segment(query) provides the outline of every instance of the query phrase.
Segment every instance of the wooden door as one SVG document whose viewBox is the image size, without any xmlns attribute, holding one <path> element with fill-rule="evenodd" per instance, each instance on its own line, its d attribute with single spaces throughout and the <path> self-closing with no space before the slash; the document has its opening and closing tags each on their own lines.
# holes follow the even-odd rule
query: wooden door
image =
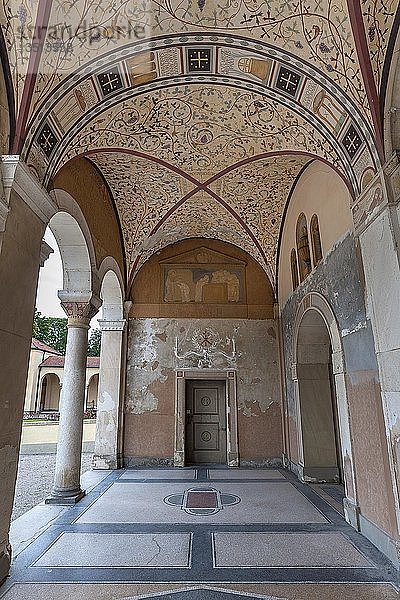
<svg viewBox="0 0 400 600">
<path fill-rule="evenodd" d="M 226 463 L 227 459 L 226 408 L 226 388 L 225 381 L 195 380 L 186 380 L 186 461 L 190 463 Z"/>
</svg>

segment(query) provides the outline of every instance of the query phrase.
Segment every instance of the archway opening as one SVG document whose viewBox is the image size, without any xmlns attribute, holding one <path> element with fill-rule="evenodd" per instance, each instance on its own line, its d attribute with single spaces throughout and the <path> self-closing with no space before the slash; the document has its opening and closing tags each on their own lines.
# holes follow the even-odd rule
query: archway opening
<svg viewBox="0 0 400 600">
<path fill-rule="evenodd" d="M 60 380 L 58 376 L 54 373 L 48 373 L 44 375 L 41 381 L 40 401 L 39 410 L 42 413 L 53 412 L 59 410 L 60 390 Z"/>
<path fill-rule="evenodd" d="M 97 401 L 99 374 L 94 374 L 90 379 L 87 388 L 85 406 L 85 412 L 95 412 L 97 407 Z"/>
<path fill-rule="evenodd" d="M 343 483 L 343 473 L 337 405 L 334 380 L 332 370 L 332 352 L 330 336 L 325 321 L 317 310 L 308 310 L 302 318 L 298 332 L 297 345 L 297 371 L 302 442 L 303 466 L 303 478 L 309 481 Z"/>
</svg>

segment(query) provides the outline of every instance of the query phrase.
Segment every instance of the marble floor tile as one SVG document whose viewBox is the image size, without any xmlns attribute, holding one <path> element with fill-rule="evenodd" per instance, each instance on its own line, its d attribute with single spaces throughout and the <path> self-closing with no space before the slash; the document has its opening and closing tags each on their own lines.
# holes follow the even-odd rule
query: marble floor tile
<svg viewBox="0 0 400 600">
<path fill-rule="evenodd" d="M 230 523 L 234 524 L 257 523 L 325 523 L 326 519 L 291 483 L 284 481 L 271 483 L 264 482 L 234 483 L 217 483 L 208 485 L 207 482 L 188 484 L 173 482 L 167 484 L 149 483 L 115 483 L 90 507 L 77 519 L 76 523 L 158 523 L 162 522 L 185 523 Z M 241 500 L 236 504 L 223 507 L 217 514 L 203 515 L 188 514 L 178 506 L 167 505 L 163 500 L 169 496 L 183 494 L 188 490 L 204 489 L 206 488 L 219 490 L 223 494 L 236 495 Z"/>
<path fill-rule="evenodd" d="M 190 567 L 191 537 L 190 533 L 164 534 L 116 534 L 67 532 L 62 534 L 38 560 L 34 563 L 34 567 L 138 567 L 144 568 L 171 567 Z"/>
<path fill-rule="evenodd" d="M 218 532 L 213 534 L 214 546 L 214 558 L 216 567 L 248 567 L 252 568 L 269 567 L 372 567 L 375 566 L 363 556 L 343 534 L 339 533 L 231 533 Z"/>
<path fill-rule="evenodd" d="M 209 469 L 209 480 L 236 480 L 259 479 L 263 480 L 274 479 L 281 479 L 285 480 L 285 477 L 278 470 L 270 469 Z"/>
<path fill-rule="evenodd" d="M 132 480 L 155 480 L 159 479 L 178 480 L 191 480 L 196 478 L 196 470 L 192 469 L 176 469 L 172 470 L 154 469 L 128 469 L 120 477 L 121 480 L 127 479 Z"/>
</svg>

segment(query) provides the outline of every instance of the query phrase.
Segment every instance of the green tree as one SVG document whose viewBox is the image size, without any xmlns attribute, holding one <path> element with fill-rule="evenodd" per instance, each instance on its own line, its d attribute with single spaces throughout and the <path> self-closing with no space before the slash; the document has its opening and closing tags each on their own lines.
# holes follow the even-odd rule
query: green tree
<svg viewBox="0 0 400 600">
<path fill-rule="evenodd" d="M 64 354 L 66 349 L 67 329 L 67 318 L 49 317 L 42 315 L 39 311 L 35 311 L 33 326 L 33 337 L 46 344 L 58 351 Z"/>
<path fill-rule="evenodd" d="M 88 343 L 88 356 L 100 356 L 101 342 L 101 330 L 99 329 L 92 329 L 90 335 Z"/>
</svg>

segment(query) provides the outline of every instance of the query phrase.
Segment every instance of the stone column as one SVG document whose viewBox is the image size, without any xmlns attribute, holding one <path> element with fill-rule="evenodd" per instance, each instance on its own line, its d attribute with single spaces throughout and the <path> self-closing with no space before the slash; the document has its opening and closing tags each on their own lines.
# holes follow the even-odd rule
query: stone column
<svg viewBox="0 0 400 600">
<path fill-rule="evenodd" d="M 359 239 L 362 255 L 367 296 L 367 312 L 372 324 L 379 371 L 379 375 L 383 406 L 387 443 L 390 470 L 387 483 L 391 493 L 389 494 L 397 520 L 397 528 L 394 522 L 391 532 L 372 531 L 368 536 L 379 547 L 392 558 L 393 562 L 399 563 L 400 549 L 399 533 L 400 527 L 399 495 L 400 487 L 400 317 L 400 229 L 399 225 L 400 211 L 400 154 L 395 154 L 392 158 L 380 171 L 352 206 L 356 234 Z"/>
<path fill-rule="evenodd" d="M 122 467 L 122 457 L 120 453 L 119 435 L 121 435 L 122 409 L 124 386 L 125 359 L 126 351 L 125 343 L 126 319 L 120 320 L 100 320 L 99 324 L 102 332 L 101 341 L 100 366 L 96 422 L 95 449 L 93 460 L 93 469 L 117 469 Z"/>
<path fill-rule="evenodd" d="M 73 296 L 67 292 L 59 292 L 61 304 L 68 317 L 68 331 L 65 358 L 63 383 L 60 401 L 60 416 L 55 475 L 53 488 L 50 497 L 46 499 L 46 503 L 66 505 L 75 504 L 86 494 L 80 487 L 80 473 L 83 430 L 83 413 L 84 409 L 88 332 L 90 320 L 98 311 L 102 301 L 90 293 Z"/>
<path fill-rule="evenodd" d="M 32 333 L 32 325 L 41 252 L 41 243 L 46 224 L 57 209 L 48 194 L 33 177 L 26 166 L 20 161 L 18 156 L 1 156 L 0 161 L 0 482 L 1 492 L 0 515 L 0 585 L 8 573 L 10 558 L 9 531 L 17 471 L 26 381 Z"/>
</svg>

